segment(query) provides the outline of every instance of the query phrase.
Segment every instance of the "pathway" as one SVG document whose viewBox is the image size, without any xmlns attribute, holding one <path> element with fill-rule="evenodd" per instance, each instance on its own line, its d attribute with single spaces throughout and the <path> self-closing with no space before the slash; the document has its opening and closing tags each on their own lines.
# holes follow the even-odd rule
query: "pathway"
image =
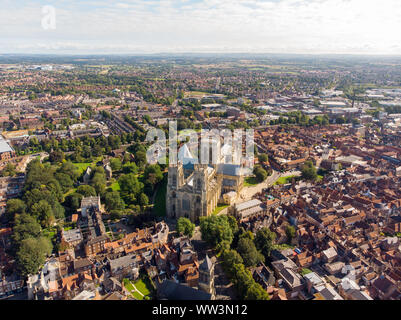
<svg viewBox="0 0 401 320">
<path fill-rule="evenodd" d="M 133 282 L 131 280 L 131 283 L 135 291 L 141 295 L 143 298 L 144 296 L 141 291 L 138 290 Z"/>
</svg>

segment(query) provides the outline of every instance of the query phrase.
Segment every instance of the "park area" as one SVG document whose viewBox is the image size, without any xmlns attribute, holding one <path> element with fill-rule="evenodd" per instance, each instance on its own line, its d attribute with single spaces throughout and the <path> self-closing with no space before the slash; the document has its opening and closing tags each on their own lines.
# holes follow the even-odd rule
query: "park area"
<svg viewBox="0 0 401 320">
<path fill-rule="evenodd" d="M 152 299 L 152 296 L 154 291 L 153 286 L 151 282 L 147 276 L 141 275 L 140 279 L 134 281 L 127 279 L 123 279 L 124 286 L 130 293 L 134 299 L 139 300 L 148 300 Z"/>
</svg>

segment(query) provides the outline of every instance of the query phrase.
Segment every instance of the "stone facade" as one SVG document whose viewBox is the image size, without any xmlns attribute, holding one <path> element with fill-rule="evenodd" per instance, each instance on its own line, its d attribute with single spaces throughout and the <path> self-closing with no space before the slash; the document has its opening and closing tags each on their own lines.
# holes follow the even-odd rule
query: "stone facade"
<svg viewBox="0 0 401 320">
<path fill-rule="evenodd" d="M 184 176 L 182 163 L 174 166 L 169 166 L 167 194 L 166 200 L 167 212 L 168 217 L 173 218 L 186 217 L 193 221 L 197 221 L 200 217 L 210 215 L 217 206 L 221 194 L 222 182 L 222 177 L 218 175 L 215 168 L 200 164 L 195 164 L 193 173 L 186 178 Z"/>
</svg>

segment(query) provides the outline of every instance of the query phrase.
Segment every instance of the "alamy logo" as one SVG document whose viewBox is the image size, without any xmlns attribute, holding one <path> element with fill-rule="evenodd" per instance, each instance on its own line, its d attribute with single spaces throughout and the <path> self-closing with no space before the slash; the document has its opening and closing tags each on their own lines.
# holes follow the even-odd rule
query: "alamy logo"
<svg viewBox="0 0 401 320">
<path fill-rule="evenodd" d="M 240 165 L 247 171 L 253 171 L 255 145 L 254 140 L 254 129 L 249 129 L 245 131 L 245 152 L 243 152 L 244 129 L 237 129 L 233 131 L 226 129 L 219 130 L 215 129 L 208 130 L 203 128 L 200 132 L 189 129 L 183 130 L 178 133 L 176 121 L 169 121 L 168 142 L 164 130 L 154 128 L 148 131 L 146 141 L 152 144 L 147 151 L 147 159 L 148 163 L 152 163 L 167 164 L 167 148 L 169 164 L 176 165 L 179 161 L 185 164 L 189 162 L 193 164 L 213 164 L 223 163 Z M 187 147 L 184 152 L 178 151 L 178 142 L 185 142 Z"/>
<path fill-rule="evenodd" d="M 43 16 L 41 21 L 41 25 L 44 30 L 55 29 L 56 29 L 56 10 L 53 6 L 49 5 L 46 5 L 42 7 L 42 12 Z"/>
</svg>

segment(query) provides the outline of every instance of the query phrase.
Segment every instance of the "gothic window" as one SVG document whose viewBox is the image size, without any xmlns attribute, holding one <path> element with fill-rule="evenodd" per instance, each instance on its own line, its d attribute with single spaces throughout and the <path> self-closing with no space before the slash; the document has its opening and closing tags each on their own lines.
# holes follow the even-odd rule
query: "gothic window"
<svg viewBox="0 0 401 320">
<path fill-rule="evenodd" d="M 201 190 L 201 179 L 197 179 L 197 181 L 196 186 L 197 190 Z"/>
<path fill-rule="evenodd" d="M 198 196 L 196 199 L 196 203 L 201 203 L 201 198 Z"/>
<path fill-rule="evenodd" d="M 190 210 L 190 201 L 187 199 L 183 199 L 182 202 L 182 209 L 188 211 Z"/>
<path fill-rule="evenodd" d="M 227 179 L 223 179 L 223 186 L 234 186 L 236 185 L 236 181 L 235 180 Z"/>
<path fill-rule="evenodd" d="M 175 174 L 173 175 L 172 176 L 172 184 L 175 186 L 177 182 L 177 179 Z"/>
</svg>

